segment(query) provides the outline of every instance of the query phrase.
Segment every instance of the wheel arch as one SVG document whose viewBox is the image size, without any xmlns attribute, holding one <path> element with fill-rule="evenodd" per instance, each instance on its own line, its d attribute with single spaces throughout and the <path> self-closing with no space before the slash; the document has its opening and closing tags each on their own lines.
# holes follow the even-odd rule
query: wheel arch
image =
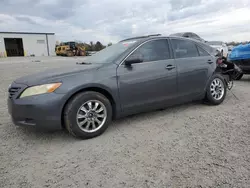
<svg viewBox="0 0 250 188">
<path fill-rule="evenodd" d="M 220 68 L 217 67 L 213 73 L 212 73 L 207 81 L 206 85 L 204 89 L 204 92 L 206 92 L 206 90 L 211 80 L 214 75 L 220 75 L 223 79 L 223 80 L 225 83 L 227 87 L 227 79 L 225 77 L 228 75 L 223 75 L 221 72 Z"/>
<path fill-rule="evenodd" d="M 92 91 L 97 92 L 103 95 L 110 101 L 112 108 L 112 119 L 115 119 L 117 110 L 116 103 L 116 101 L 114 97 L 109 90 L 100 86 L 87 86 L 89 87 L 80 88 L 76 90 L 67 96 L 67 97 L 65 101 L 61 110 L 61 117 L 62 127 L 64 127 L 64 121 L 63 114 L 65 110 L 65 108 L 69 101 L 75 96 L 80 93 L 88 91 Z"/>
<path fill-rule="evenodd" d="M 221 73 L 221 69 L 218 67 L 216 67 L 214 71 L 212 73 L 208 78 L 206 84 L 204 88 L 204 92 L 206 92 L 206 90 L 211 80 L 214 75 L 218 74 L 223 75 Z"/>
</svg>

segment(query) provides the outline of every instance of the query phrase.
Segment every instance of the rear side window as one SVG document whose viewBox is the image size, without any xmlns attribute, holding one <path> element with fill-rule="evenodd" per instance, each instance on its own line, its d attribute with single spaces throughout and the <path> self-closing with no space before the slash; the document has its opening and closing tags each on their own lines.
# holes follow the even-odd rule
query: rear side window
<svg viewBox="0 0 250 188">
<path fill-rule="evenodd" d="M 216 49 L 206 44 L 202 43 L 199 44 L 202 46 L 203 50 L 204 49 L 211 54 L 215 54 L 216 53 Z"/>
<path fill-rule="evenodd" d="M 198 46 L 197 47 L 198 51 L 200 56 L 209 56 L 209 53 L 205 51 L 205 50 Z"/>
<path fill-rule="evenodd" d="M 159 39 L 161 40 L 156 40 L 150 41 L 146 43 L 139 47 L 136 51 L 131 54 L 131 57 L 138 57 L 143 60 L 143 62 L 157 61 L 162 60 L 170 59 L 170 54 L 168 44 L 166 39 Z"/>
<path fill-rule="evenodd" d="M 191 41 L 185 40 L 176 39 L 172 39 L 171 41 L 173 48 L 174 53 L 176 58 L 183 58 L 194 57 L 198 57 L 199 55 L 198 51 L 195 44 Z"/>
</svg>

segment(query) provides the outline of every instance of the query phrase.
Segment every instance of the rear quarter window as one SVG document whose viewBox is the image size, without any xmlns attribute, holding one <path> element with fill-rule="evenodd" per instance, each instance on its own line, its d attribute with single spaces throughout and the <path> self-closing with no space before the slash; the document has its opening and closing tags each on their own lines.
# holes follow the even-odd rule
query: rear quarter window
<svg viewBox="0 0 250 188">
<path fill-rule="evenodd" d="M 200 56 L 209 56 L 209 53 L 206 51 L 201 47 L 197 45 L 196 45 Z"/>
</svg>

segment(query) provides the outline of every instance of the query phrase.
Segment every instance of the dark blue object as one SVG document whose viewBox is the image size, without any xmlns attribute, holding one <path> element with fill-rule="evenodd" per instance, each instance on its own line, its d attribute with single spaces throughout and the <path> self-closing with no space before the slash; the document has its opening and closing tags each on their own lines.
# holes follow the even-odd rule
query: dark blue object
<svg viewBox="0 0 250 188">
<path fill-rule="evenodd" d="M 241 45 L 243 44 L 239 45 L 233 48 L 231 54 L 229 56 L 229 60 L 233 61 L 242 60 L 247 60 L 249 59 L 250 61 L 250 44 Z"/>
</svg>

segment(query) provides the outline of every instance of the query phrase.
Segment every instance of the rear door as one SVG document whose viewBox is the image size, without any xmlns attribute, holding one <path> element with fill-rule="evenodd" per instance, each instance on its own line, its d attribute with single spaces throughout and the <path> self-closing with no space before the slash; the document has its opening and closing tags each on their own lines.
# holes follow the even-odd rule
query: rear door
<svg viewBox="0 0 250 188">
<path fill-rule="evenodd" d="M 174 53 L 178 76 L 177 80 L 178 86 L 178 96 L 186 98 L 195 98 L 199 95 L 203 93 L 206 86 L 207 81 L 213 70 L 213 66 L 211 64 L 215 63 L 210 55 L 202 48 L 194 42 L 190 40 L 182 39 L 171 39 L 172 48 Z"/>
</svg>

